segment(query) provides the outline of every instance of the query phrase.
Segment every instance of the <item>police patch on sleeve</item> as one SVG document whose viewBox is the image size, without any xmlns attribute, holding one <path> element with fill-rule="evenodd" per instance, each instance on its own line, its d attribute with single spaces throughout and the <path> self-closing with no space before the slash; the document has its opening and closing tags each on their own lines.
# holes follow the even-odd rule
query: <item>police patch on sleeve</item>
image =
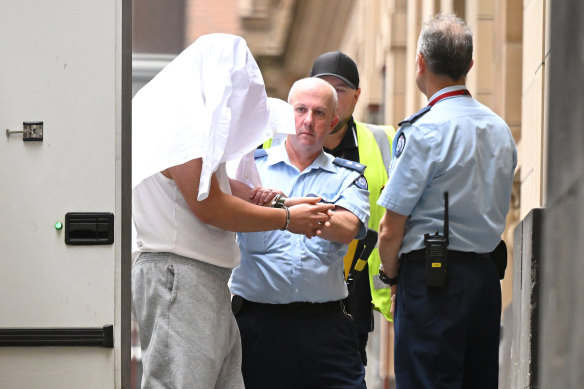
<svg viewBox="0 0 584 389">
<path fill-rule="evenodd" d="M 354 183 L 357 187 L 361 189 L 366 190 L 368 189 L 368 184 L 366 178 L 363 176 L 361 176 L 355 180 Z"/>
<path fill-rule="evenodd" d="M 402 132 L 399 136 L 396 143 L 395 158 L 399 158 L 401 155 L 405 147 L 406 142 L 406 138 L 404 133 Z"/>
</svg>

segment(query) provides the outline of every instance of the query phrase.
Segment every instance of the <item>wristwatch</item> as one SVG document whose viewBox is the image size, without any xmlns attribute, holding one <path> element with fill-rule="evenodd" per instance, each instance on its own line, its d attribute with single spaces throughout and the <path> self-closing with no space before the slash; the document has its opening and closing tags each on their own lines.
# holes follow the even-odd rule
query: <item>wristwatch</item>
<svg viewBox="0 0 584 389">
<path fill-rule="evenodd" d="M 396 285 L 398 282 L 398 276 L 397 276 L 393 278 L 389 278 L 384 272 L 383 265 L 381 264 L 379 268 L 379 277 L 382 282 L 390 286 Z"/>
</svg>

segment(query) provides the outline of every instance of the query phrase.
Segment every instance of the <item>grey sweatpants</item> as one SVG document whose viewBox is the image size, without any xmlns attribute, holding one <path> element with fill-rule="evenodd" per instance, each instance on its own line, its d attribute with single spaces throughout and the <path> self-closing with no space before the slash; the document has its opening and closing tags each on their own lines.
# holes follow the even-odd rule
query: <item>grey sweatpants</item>
<svg viewBox="0 0 584 389">
<path fill-rule="evenodd" d="M 241 371 L 241 342 L 238 327 L 231 311 L 230 294 L 227 283 L 232 270 L 169 253 L 142 253 L 132 268 L 133 309 L 139 326 L 143 368 L 142 388 L 236 389 L 244 387 Z"/>
</svg>

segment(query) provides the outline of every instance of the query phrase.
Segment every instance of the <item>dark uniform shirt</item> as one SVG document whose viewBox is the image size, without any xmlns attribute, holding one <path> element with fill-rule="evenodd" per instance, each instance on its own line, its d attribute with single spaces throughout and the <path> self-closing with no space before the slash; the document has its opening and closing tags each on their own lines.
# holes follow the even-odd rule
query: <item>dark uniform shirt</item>
<svg viewBox="0 0 584 389">
<path fill-rule="evenodd" d="M 345 134 L 343 138 L 338 146 L 332 150 L 330 150 L 324 147 L 325 152 L 329 153 L 336 157 L 339 157 L 356 162 L 360 162 L 359 157 L 358 148 L 356 140 L 355 124 L 352 116 L 347 123 L 348 129 Z"/>
</svg>

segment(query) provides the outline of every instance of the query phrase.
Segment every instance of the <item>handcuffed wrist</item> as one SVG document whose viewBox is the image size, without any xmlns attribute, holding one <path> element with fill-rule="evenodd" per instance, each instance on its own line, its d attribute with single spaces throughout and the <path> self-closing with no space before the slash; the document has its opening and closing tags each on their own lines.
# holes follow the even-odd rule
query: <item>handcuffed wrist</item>
<svg viewBox="0 0 584 389">
<path fill-rule="evenodd" d="M 282 194 L 278 193 L 279 194 L 276 194 L 272 201 L 271 206 L 274 208 L 283 208 L 286 198 L 286 196 Z"/>
</svg>

